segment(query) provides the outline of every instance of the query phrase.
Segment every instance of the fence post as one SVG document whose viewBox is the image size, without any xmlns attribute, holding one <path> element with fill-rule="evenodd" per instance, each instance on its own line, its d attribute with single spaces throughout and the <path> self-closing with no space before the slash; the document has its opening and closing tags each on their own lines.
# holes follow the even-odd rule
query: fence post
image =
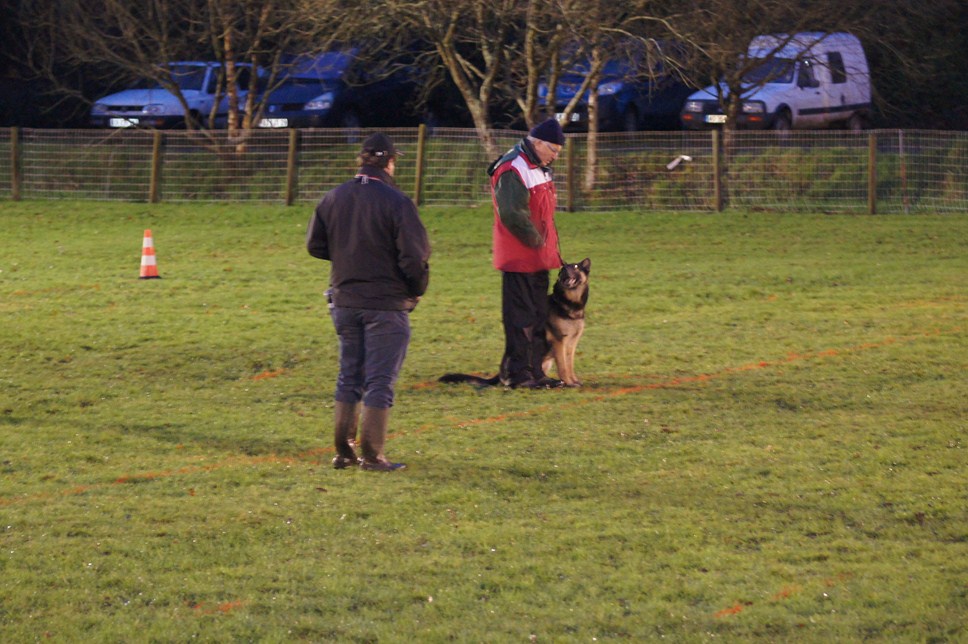
<svg viewBox="0 0 968 644">
<path fill-rule="evenodd" d="M 722 185 L 721 156 L 721 131 L 717 129 L 711 130 L 712 142 L 713 178 L 714 200 L 714 208 L 716 212 L 722 212 L 724 208 Z"/>
<path fill-rule="evenodd" d="M 285 206 L 292 206 L 296 199 L 298 188 L 298 155 L 300 138 L 298 129 L 294 128 L 289 130 L 286 177 Z"/>
<path fill-rule="evenodd" d="M 904 130 L 898 130 L 899 164 L 899 172 L 901 184 L 902 202 L 905 215 L 910 213 L 910 202 L 908 196 L 907 171 L 907 163 L 905 153 Z"/>
<path fill-rule="evenodd" d="M 567 192 L 566 207 L 568 212 L 575 212 L 575 154 L 576 140 L 573 136 L 566 138 L 566 188 Z"/>
<path fill-rule="evenodd" d="M 870 132 L 868 140 L 868 214 L 872 215 L 876 214 L 876 201 L 877 197 L 876 192 L 877 186 L 876 163 L 877 160 L 876 149 L 877 138 L 875 132 Z"/>
<path fill-rule="evenodd" d="M 149 203 L 158 203 L 160 198 L 160 189 L 162 156 L 163 134 L 160 130 L 153 131 L 153 141 L 148 199 Z"/>
<path fill-rule="evenodd" d="M 21 200 L 21 180 L 22 182 L 21 169 L 20 132 L 20 127 L 10 127 L 10 152 L 11 174 L 11 195 L 13 200 L 17 201 Z"/>
<path fill-rule="evenodd" d="M 422 195 L 421 196 L 424 170 L 424 159 L 426 139 L 426 125 L 421 123 L 418 128 L 415 176 L 414 181 L 413 200 L 416 206 L 420 206 Z"/>
</svg>

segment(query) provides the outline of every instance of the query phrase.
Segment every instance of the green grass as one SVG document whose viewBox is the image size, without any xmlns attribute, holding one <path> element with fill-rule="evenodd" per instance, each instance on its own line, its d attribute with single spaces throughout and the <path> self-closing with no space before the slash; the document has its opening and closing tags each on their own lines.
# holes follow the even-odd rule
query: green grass
<svg viewBox="0 0 968 644">
<path fill-rule="evenodd" d="M 0 635 L 3 641 L 518 641 L 961 641 L 968 638 L 967 345 L 968 218 L 960 216 L 672 215 L 658 212 L 559 215 L 566 260 L 592 259 L 589 325 L 577 356 L 581 390 L 529 392 L 438 385 L 434 380 L 448 370 L 493 374 L 500 359 L 499 276 L 488 263 L 491 219 L 487 209 L 429 209 L 422 213 L 434 245 L 430 290 L 412 317 L 413 339 L 398 389 L 386 453 L 410 467 L 391 475 L 333 470 L 329 464 L 336 341 L 322 299 L 328 267 L 306 255 L 302 242 L 310 209 L 249 205 L 161 206 L 67 202 L 2 202 L 0 212 Z M 142 232 L 152 228 L 162 280 L 138 280 Z"/>
</svg>

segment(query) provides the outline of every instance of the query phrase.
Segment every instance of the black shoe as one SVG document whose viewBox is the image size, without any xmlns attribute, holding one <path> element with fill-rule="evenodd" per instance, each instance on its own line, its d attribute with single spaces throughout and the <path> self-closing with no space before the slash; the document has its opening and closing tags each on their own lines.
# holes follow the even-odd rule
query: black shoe
<svg viewBox="0 0 968 644">
<path fill-rule="evenodd" d="M 387 472 L 405 469 L 406 465 L 403 463 L 393 463 L 387 460 L 375 461 L 365 461 L 361 461 L 361 469 L 367 471 L 376 471 Z"/>
<path fill-rule="evenodd" d="M 341 456 L 336 456 L 332 462 L 334 468 L 338 470 L 345 469 L 349 467 L 353 467 L 360 464 L 360 459 Z"/>
</svg>

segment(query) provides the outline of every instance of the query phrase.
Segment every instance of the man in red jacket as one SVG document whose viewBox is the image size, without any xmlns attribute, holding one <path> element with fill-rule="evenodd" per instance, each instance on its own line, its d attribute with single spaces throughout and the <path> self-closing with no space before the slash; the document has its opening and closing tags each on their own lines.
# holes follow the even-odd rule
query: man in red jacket
<svg viewBox="0 0 968 644">
<path fill-rule="evenodd" d="M 355 177 L 326 193 L 317 206 L 307 229 L 307 250 L 314 257 L 331 262 L 328 297 L 333 321 L 339 341 L 339 372 L 336 385 L 334 413 L 335 468 L 342 469 L 359 464 L 366 471 L 392 471 L 404 468 L 404 464 L 391 462 L 383 455 L 390 409 L 394 402 L 394 387 L 410 341 L 409 315 L 429 285 L 430 242 L 415 205 L 392 181 L 399 152 L 388 136 L 378 133 L 367 138 L 358 157 L 359 169 Z M 359 425 L 361 436 L 361 459 L 355 452 L 353 442 Z"/>
<path fill-rule="evenodd" d="M 494 208 L 493 245 L 493 266 L 502 272 L 502 316 L 505 335 L 505 351 L 501 363 L 499 376 L 502 384 L 515 388 L 553 388 L 562 386 L 562 382 L 543 373 L 541 362 L 548 349 L 545 330 L 548 313 L 549 270 L 561 268 L 562 263 L 554 217 L 556 206 L 556 193 L 550 166 L 557 157 L 566 141 L 558 120 L 551 118 L 537 125 L 513 149 L 489 166 Z"/>
</svg>

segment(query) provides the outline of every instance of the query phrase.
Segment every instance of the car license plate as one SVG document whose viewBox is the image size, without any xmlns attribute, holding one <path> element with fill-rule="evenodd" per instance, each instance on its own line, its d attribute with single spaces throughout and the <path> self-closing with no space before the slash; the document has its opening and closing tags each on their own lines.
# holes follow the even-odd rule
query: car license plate
<svg viewBox="0 0 968 644">
<path fill-rule="evenodd" d="M 109 127 L 121 128 L 130 127 L 138 125 L 139 121 L 138 119 L 122 118 L 109 118 Z"/>
<path fill-rule="evenodd" d="M 569 118 L 569 122 L 574 123 L 579 122 L 581 118 L 581 114 L 576 112 L 572 112 Z M 564 112 L 558 112 L 555 116 L 558 121 L 560 122 L 564 116 Z"/>
<path fill-rule="evenodd" d="M 288 127 L 288 119 L 284 118 L 265 118 L 260 120 L 259 127 L 266 128 L 283 128 Z"/>
<path fill-rule="evenodd" d="M 727 119 L 725 114 L 711 114 L 710 115 L 706 115 L 705 120 L 707 123 L 716 124 L 725 124 Z"/>
</svg>

